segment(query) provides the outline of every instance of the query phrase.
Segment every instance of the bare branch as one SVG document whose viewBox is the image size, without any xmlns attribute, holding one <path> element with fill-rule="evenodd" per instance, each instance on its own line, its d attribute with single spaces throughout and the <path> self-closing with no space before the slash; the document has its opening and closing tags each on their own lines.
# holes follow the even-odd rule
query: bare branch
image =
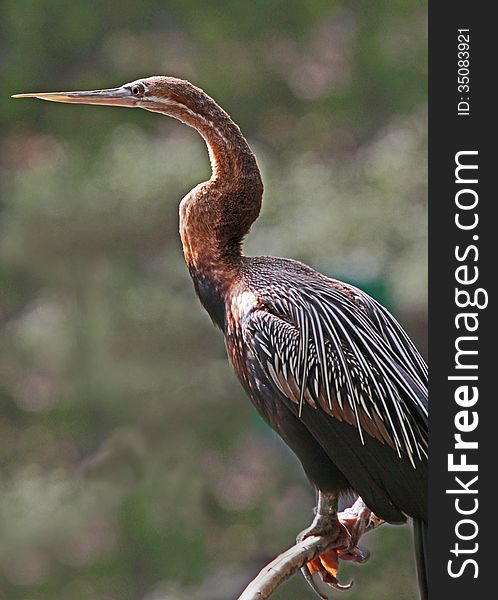
<svg viewBox="0 0 498 600">
<path fill-rule="evenodd" d="M 258 575 L 246 588 L 237 600 L 267 600 L 276 589 L 276 588 L 306 564 L 327 550 L 333 548 L 336 543 L 337 536 L 335 535 L 328 539 L 324 537 L 312 536 L 306 538 L 278 556 L 277 558 L 263 568 Z"/>
<path fill-rule="evenodd" d="M 338 547 L 337 534 L 329 536 L 310 536 L 288 549 L 263 568 L 257 576 L 245 589 L 237 600 L 267 600 L 280 585 L 308 563 L 326 551 Z M 366 508 L 362 500 L 358 498 L 354 505 L 339 515 L 341 521 L 357 515 Z M 370 517 L 365 525 L 363 533 L 372 530 L 384 522 L 371 512 Z"/>
</svg>

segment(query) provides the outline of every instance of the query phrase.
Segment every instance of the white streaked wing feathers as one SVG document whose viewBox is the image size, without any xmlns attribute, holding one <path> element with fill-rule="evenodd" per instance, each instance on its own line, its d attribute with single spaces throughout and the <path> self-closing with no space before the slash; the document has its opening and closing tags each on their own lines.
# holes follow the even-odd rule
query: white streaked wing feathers
<svg viewBox="0 0 498 600">
<path fill-rule="evenodd" d="M 356 288 L 349 287 L 356 295 L 357 303 L 340 290 L 330 286 L 317 284 L 309 287 L 288 288 L 270 305 L 271 310 L 256 310 L 245 323 L 250 328 L 255 349 L 265 370 L 281 392 L 299 405 L 299 417 L 305 402 L 314 408 L 319 408 L 319 395 L 325 399 L 324 411 L 332 414 L 332 396 L 334 395 L 340 411 L 345 411 L 344 401 L 353 415 L 362 444 L 365 438 L 362 423 L 368 423 L 368 433 L 384 427 L 398 455 L 406 454 L 415 468 L 415 458 L 427 457 L 427 370 L 423 360 L 409 338 L 391 315 L 371 298 Z M 292 390 L 292 383 L 298 387 L 298 393 Z M 373 435 L 382 441 L 383 437 L 380 433 Z"/>
</svg>

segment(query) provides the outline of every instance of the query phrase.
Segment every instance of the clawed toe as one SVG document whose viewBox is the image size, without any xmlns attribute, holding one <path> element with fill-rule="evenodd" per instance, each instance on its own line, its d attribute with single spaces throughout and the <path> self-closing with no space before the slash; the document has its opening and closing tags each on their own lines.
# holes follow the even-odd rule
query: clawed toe
<svg viewBox="0 0 498 600">
<path fill-rule="evenodd" d="M 339 562 L 339 553 L 337 549 L 332 549 L 323 553 L 307 565 L 311 575 L 316 572 L 318 573 L 323 581 L 339 591 L 344 591 L 350 589 L 353 584 L 352 581 L 347 584 L 340 583 L 337 577 Z"/>
<path fill-rule="evenodd" d="M 314 535 L 329 539 L 333 547 L 327 550 L 311 561 L 302 569 L 303 575 L 314 591 L 323 600 L 327 599 L 318 588 L 313 579 L 314 573 L 318 573 L 323 582 L 340 591 L 344 591 L 352 588 L 353 580 L 346 584 L 341 583 L 338 579 L 339 560 L 343 560 L 363 564 L 369 559 L 368 551 L 359 547 L 358 542 L 363 534 L 367 529 L 372 514 L 363 504 L 361 510 L 357 510 L 355 503 L 355 507 L 338 514 L 332 519 L 325 520 L 316 518 L 310 527 L 299 534 L 297 541 L 301 541 L 307 537 Z"/>
</svg>

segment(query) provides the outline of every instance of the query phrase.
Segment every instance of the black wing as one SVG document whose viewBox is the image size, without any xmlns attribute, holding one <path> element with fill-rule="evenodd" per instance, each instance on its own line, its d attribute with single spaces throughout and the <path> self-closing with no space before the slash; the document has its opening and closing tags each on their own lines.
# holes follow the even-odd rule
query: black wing
<svg viewBox="0 0 498 600">
<path fill-rule="evenodd" d="M 253 370 L 266 386 L 270 385 L 304 423 L 314 438 L 318 440 L 330 457 L 365 500 L 382 492 L 403 512 L 420 513 L 424 499 L 404 502 L 409 493 L 424 495 L 428 443 L 427 424 L 427 369 L 421 356 L 395 319 L 369 296 L 352 286 L 320 280 L 298 288 L 289 287 L 265 302 L 265 308 L 251 311 L 242 322 L 245 343 L 251 350 L 257 364 Z M 367 473 L 369 477 L 368 487 L 364 478 Z"/>
</svg>

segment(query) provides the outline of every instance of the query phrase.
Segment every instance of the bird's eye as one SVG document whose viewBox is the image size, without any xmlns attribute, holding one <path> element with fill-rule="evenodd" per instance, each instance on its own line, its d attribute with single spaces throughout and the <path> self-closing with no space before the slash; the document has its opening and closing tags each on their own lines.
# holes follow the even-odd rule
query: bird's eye
<svg viewBox="0 0 498 600">
<path fill-rule="evenodd" d="M 142 97 L 145 91 L 145 87 L 140 82 L 139 84 L 135 84 L 131 87 L 131 91 L 132 95 L 136 97 Z"/>
</svg>

